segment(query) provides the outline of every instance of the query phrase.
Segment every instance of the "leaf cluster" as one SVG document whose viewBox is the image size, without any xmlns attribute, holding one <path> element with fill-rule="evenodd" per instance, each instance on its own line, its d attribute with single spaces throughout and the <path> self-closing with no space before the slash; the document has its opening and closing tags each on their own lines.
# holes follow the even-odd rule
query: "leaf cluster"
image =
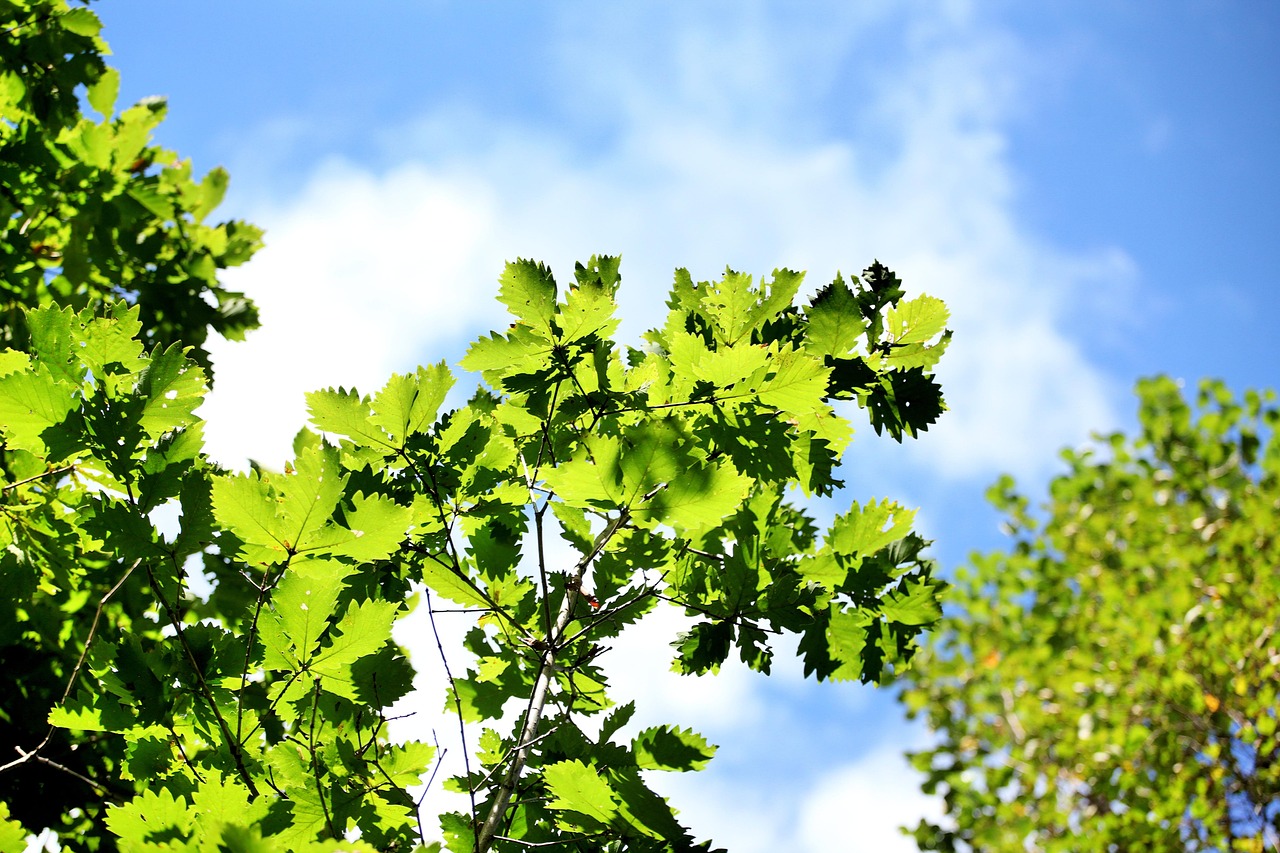
<svg viewBox="0 0 1280 853">
<path fill-rule="evenodd" d="M 261 231 L 241 221 L 207 222 L 228 188 L 228 174 L 219 167 L 198 180 L 189 161 L 151 143 L 151 136 L 168 109 L 163 99 L 151 98 L 117 112 L 120 73 L 105 64 L 100 20 L 92 9 L 62 0 L 8 0 L 0 5 L 0 283 L 0 345 L 26 348 L 23 309 L 52 304 L 84 309 L 122 298 L 139 307 L 146 347 L 189 345 L 196 361 L 209 370 L 204 344 L 210 331 L 237 340 L 259 324 L 255 307 L 243 294 L 224 288 L 217 278 L 218 272 L 246 261 L 260 245 Z M 96 120 L 81 112 L 83 103 L 102 118 Z"/>
<path fill-rule="evenodd" d="M 833 377 L 840 362 L 866 361 L 876 384 L 896 368 L 880 358 L 865 311 L 830 301 L 840 281 L 802 309 L 792 305 L 802 276 L 783 270 L 761 285 L 738 273 L 695 285 L 678 272 L 667 321 L 637 350 L 612 341 L 618 262 L 606 256 L 580 266 L 563 296 L 546 267 L 526 260 L 507 265 L 499 294 L 515 319 L 508 331 L 477 340 L 462 362 L 486 381 L 464 407 L 441 411 L 455 379 L 443 363 L 393 377 L 373 396 L 335 387 L 308 395 L 313 431 L 303 430 L 284 472 L 223 473 L 203 458 L 197 409 L 208 380 L 188 350 L 143 347 L 139 307 L 117 303 L 106 312 L 43 308 L 27 313 L 30 349 L 0 353 L 0 435 L 13 477 L 2 486 L 8 613 L 16 649 L 33 639 L 70 650 L 64 694 L 47 716 L 51 729 L 102 744 L 94 767 L 64 768 L 115 805 L 80 818 L 79 831 L 100 820 L 99 849 L 213 849 L 230 844 L 325 850 L 357 830 L 362 844 L 391 851 L 427 844 L 414 791 L 438 759 L 436 745 L 388 742 L 386 710 L 409 691 L 414 673 L 391 633 L 417 599 L 432 618 L 470 618 L 465 644 L 473 665 L 451 669 L 445 704 L 461 726 L 464 770 L 445 784 L 467 795 L 471 810 L 442 816 L 443 841 L 452 851 L 515 849 L 528 844 L 643 850 L 701 849 L 643 774 L 701 769 L 715 752 L 698 734 L 667 725 L 620 737 L 635 708 L 616 708 L 608 696 L 607 643 L 657 607 L 677 606 L 696 621 L 672 642 L 674 668 L 689 675 L 713 672 L 732 654 L 768 673 L 775 635 L 797 633 L 807 672 L 821 679 L 878 681 L 909 664 L 917 634 L 938 619 L 938 589 L 907 510 L 886 500 L 855 504 L 822 533 L 794 494 L 828 494 L 851 428 L 830 401 L 862 390 Z M 883 335 L 902 341 L 911 301 L 883 305 Z M 47 737 L 0 770 L 16 775 L 50 757 Z M 157 530 L 155 513 L 178 511 L 177 532 Z M 197 571 L 214 583 L 204 599 L 191 591 Z M 553 563 L 553 535 L 573 557 Z"/>
<path fill-rule="evenodd" d="M 922 823 L 915 834 L 923 849 L 1040 850 L 1263 850 L 1280 832 L 1280 757 L 1276 735 L 1280 657 L 1277 513 L 1280 509 L 1280 414 L 1271 395 L 1251 391 L 1238 399 L 1219 382 L 1204 382 L 1194 408 L 1171 379 L 1158 378 L 1139 382 L 1141 434 L 1100 436 L 1097 449 L 1063 454 L 1069 470 L 1052 482 L 1043 514 L 1034 514 L 1007 478 L 992 488 L 991 498 L 1007 515 L 1012 544 L 1007 552 L 977 556 L 957 575 L 950 599 L 958 608 L 944 620 L 921 665 L 907 675 L 906 708 L 925 717 L 940 740 L 913 759 L 928 776 L 926 791 L 943 791 L 952 828 Z"/>
</svg>

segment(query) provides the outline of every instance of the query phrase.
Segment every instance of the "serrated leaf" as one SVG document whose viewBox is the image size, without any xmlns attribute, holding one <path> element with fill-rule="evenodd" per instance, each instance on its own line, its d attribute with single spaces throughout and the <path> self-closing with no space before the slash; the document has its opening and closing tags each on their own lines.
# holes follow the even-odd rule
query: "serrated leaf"
<svg viewBox="0 0 1280 853">
<path fill-rule="evenodd" d="M 307 393 L 306 398 L 311 423 L 320 431 L 352 438 L 366 445 L 370 443 L 391 447 L 390 437 L 370 424 L 371 411 L 369 398 L 363 398 L 353 389 L 329 388 Z"/>
<path fill-rule="evenodd" d="M 616 306 L 613 296 L 613 289 L 592 281 L 569 288 L 565 303 L 556 320 L 560 333 L 560 340 L 564 343 L 573 343 L 593 335 L 608 336 L 615 330 L 619 321 L 613 316 Z"/>
<path fill-rule="evenodd" d="M 807 414 L 819 410 L 825 405 L 824 400 L 831 368 L 824 366 L 821 361 L 794 350 L 784 350 L 771 360 L 772 375 L 765 380 L 757 396 L 761 403 L 795 415 Z"/>
<path fill-rule="evenodd" d="M 607 714 L 601 725 L 598 742 L 602 744 L 608 742 L 613 735 L 627 724 L 635 713 L 635 701 L 630 701 L 617 707 Z"/>
<path fill-rule="evenodd" d="M 31 366 L 30 358 L 25 352 L 9 349 L 0 352 L 0 379 L 14 373 L 26 371 Z"/>
<path fill-rule="evenodd" d="M 26 841 L 28 833 L 22 825 L 10 818 L 9 805 L 5 802 L 0 800 L 0 850 L 22 851 L 29 848 Z"/>
<path fill-rule="evenodd" d="M 162 222 L 171 222 L 177 217 L 172 201 L 164 196 L 155 185 L 134 181 L 127 187 L 126 194 Z"/>
<path fill-rule="evenodd" d="M 376 652 L 391 639 L 391 629 L 399 605 L 395 602 L 380 600 L 365 600 L 350 606 L 330 633 L 331 642 L 317 653 L 312 660 L 311 671 L 325 677 L 324 687 L 332 693 L 353 698 L 351 665 L 361 657 Z"/>
<path fill-rule="evenodd" d="M 753 481 L 739 472 L 729 463 L 719 465 L 687 468 L 645 504 L 633 508 L 633 516 L 655 522 L 666 523 L 687 535 L 703 532 L 718 525 L 735 511 L 748 494 Z"/>
<path fill-rule="evenodd" d="M 34 371 L 11 374 L 0 379 L 0 433 L 9 449 L 24 450 L 41 457 L 47 454 L 47 446 L 42 436 L 47 429 L 62 423 L 79 404 L 77 389 L 58 381 L 43 368 Z"/>
<path fill-rule="evenodd" d="M 364 495 L 358 492 L 351 500 L 351 506 L 343 513 L 345 528 L 350 532 L 350 538 L 330 548 L 332 553 L 353 558 L 362 562 L 371 562 L 388 558 L 407 537 L 409 530 L 413 523 L 413 512 L 411 508 L 398 505 L 390 498 L 378 494 Z"/>
<path fill-rule="evenodd" d="M 623 821 L 644 834 L 671 844 L 676 849 L 695 849 L 684 828 L 680 826 L 666 800 L 655 793 L 646 786 L 637 771 L 631 768 L 617 768 L 608 770 L 608 778 L 612 789 L 619 803 L 619 814 Z"/>
<path fill-rule="evenodd" d="M 562 500 L 571 507 L 615 508 L 625 502 L 619 465 L 620 447 L 617 437 L 589 436 L 575 457 L 543 472 L 546 484 Z"/>
<path fill-rule="evenodd" d="M 209 171 L 199 185 L 199 197 L 197 202 L 191 209 L 192 218 L 199 223 L 222 202 L 229 185 L 229 174 L 221 167 L 215 167 Z"/>
<path fill-rule="evenodd" d="M 379 766 L 393 782 L 403 788 L 411 787 L 420 784 L 420 777 L 429 771 L 437 752 L 436 746 L 418 741 L 408 741 L 401 744 L 386 747 L 379 757 Z"/>
<path fill-rule="evenodd" d="M 906 509 L 891 500 L 869 501 L 864 507 L 855 501 L 848 512 L 835 518 L 826 542 L 837 553 L 852 556 L 869 556 L 887 545 L 904 537 L 909 533 L 916 511 Z"/>
<path fill-rule="evenodd" d="M 425 560 L 422 565 L 422 581 L 435 592 L 451 601 L 466 607 L 489 608 L 490 603 L 469 584 L 450 569 L 432 560 Z"/>
<path fill-rule="evenodd" d="M 608 824 L 618 815 L 618 803 L 609 783 L 598 775 L 594 769 L 577 760 L 572 760 L 551 764 L 545 768 L 543 779 L 553 798 L 547 803 L 550 808 L 577 812 L 603 824 Z"/>
<path fill-rule="evenodd" d="M 552 347 L 550 339 L 528 327 L 517 325 L 506 336 L 494 332 L 486 337 L 479 337 L 471 344 L 459 364 L 466 370 L 479 372 L 486 376 L 504 376 L 518 373 L 536 363 L 550 352 Z"/>
<path fill-rule="evenodd" d="M 715 754 L 717 747 L 708 743 L 701 735 L 689 729 L 678 729 L 668 724 L 643 730 L 632 740 L 632 748 L 638 767 L 643 770 L 686 771 L 696 771 L 703 770 Z"/>
<path fill-rule="evenodd" d="M 444 361 L 429 367 L 419 367 L 413 375 L 393 375 L 372 401 L 373 416 L 370 421 L 401 443 L 409 436 L 426 431 L 435 421 L 438 411 L 455 380 Z"/>
<path fill-rule="evenodd" d="M 189 425 L 195 419 L 193 412 L 201 403 L 207 388 L 204 371 L 186 356 L 176 343 L 167 349 L 154 351 L 140 378 L 138 393 L 146 399 L 140 420 L 143 430 L 154 440 L 165 432 Z"/>
<path fill-rule="evenodd" d="M 747 380 L 763 379 L 764 373 L 770 362 L 770 354 L 765 346 L 746 344 L 728 346 L 709 351 L 702 347 L 703 352 L 691 366 L 691 374 L 698 379 L 709 382 L 720 388 L 729 388 Z M 683 340 L 691 340 L 701 344 L 695 336 L 683 336 Z M 678 356 L 673 352 L 672 357 L 673 365 L 678 363 Z"/>
<path fill-rule="evenodd" d="M 87 98 L 91 107 L 108 119 L 112 116 L 119 90 L 120 82 L 120 75 L 116 69 L 108 67 L 104 71 L 94 83 L 87 88 Z"/>
<path fill-rule="evenodd" d="M 112 805 L 106 810 L 105 823 L 112 832 L 131 846 L 141 846 L 149 842 L 188 837 L 191 831 L 196 813 L 183 797 L 177 797 L 166 788 L 145 790 L 124 805 Z"/>
<path fill-rule="evenodd" d="M 294 472 L 283 476 L 277 489 L 280 502 L 280 515 L 283 530 L 295 549 L 301 552 L 315 546 L 309 540 L 320 531 L 332 515 L 346 482 L 334 448 L 322 446 L 308 449 L 296 457 L 293 464 Z"/>
<path fill-rule="evenodd" d="M 853 351 L 866 329 L 866 322 L 862 316 L 856 299 L 842 277 L 838 274 L 833 282 L 820 290 L 815 296 L 805 312 L 809 322 L 805 340 L 805 349 L 810 352 L 835 358 L 843 358 Z"/>
<path fill-rule="evenodd" d="M 102 24 L 96 13 L 86 8 L 71 8 L 58 17 L 59 24 L 68 31 L 80 36 L 91 37 L 97 36 L 101 32 Z"/>
<path fill-rule="evenodd" d="M 330 617 L 334 615 L 338 599 L 346 577 L 354 572 L 354 568 L 329 560 L 310 560 L 291 566 L 277 586 L 271 598 L 271 606 L 283 631 L 293 640 L 301 660 L 307 660 L 327 627 Z"/>
<path fill-rule="evenodd" d="M 913 577 L 903 579 L 899 585 L 882 598 L 880 609 L 883 616 L 890 621 L 913 626 L 928 626 L 938 621 L 942 615 L 938 582 Z"/>
<path fill-rule="evenodd" d="M 556 309 L 556 285 L 550 270 L 546 265 L 531 260 L 520 259 L 507 264 L 499 280 L 500 286 L 498 298 L 518 320 L 535 329 L 547 337 L 552 337 L 551 321 Z"/>
<path fill-rule="evenodd" d="M 949 314 L 942 300 L 926 295 L 921 295 L 909 300 L 900 302 L 886 311 L 886 325 L 889 336 L 893 343 L 903 345 L 926 342 L 944 330 Z"/>
</svg>

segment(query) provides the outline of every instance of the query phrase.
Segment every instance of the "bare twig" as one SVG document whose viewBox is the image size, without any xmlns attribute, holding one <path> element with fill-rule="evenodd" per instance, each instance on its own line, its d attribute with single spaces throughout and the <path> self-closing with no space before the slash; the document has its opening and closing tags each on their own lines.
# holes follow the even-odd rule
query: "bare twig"
<svg viewBox="0 0 1280 853">
<path fill-rule="evenodd" d="M 465 718 L 462 709 L 460 697 L 447 658 L 435 621 L 430 588 L 424 590 L 430 624 L 449 685 L 450 693 L 454 703 L 459 727 L 463 757 L 464 770 L 468 778 L 468 791 L 470 802 L 473 827 L 477 819 L 477 815 L 474 786 L 470 784 L 471 769 L 470 768 L 469 751 L 466 740 Z"/>
</svg>

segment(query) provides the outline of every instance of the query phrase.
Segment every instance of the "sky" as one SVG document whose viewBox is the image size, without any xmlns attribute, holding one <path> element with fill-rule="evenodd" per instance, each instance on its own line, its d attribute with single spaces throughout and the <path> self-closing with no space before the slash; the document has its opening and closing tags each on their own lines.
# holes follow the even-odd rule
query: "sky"
<svg viewBox="0 0 1280 853">
<path fill-rule="evenodd" d="M 1280 5 L 1253 0 L 966 2 L 468 3 L 386 0 L 377 3 L 105 0 L 96 4 L 123 76 L 122 101 L 165 94 L 171 110 L 157 141 L 192 159 L 198 171 L 226 165 L 233 179 L 223 212 L 265 226 L 267 248 L 224 280 L 258 301 L 265 326 L 244 343 L 214 347 L 218 386 L 203 411 L 210 452 L 234 467 L 251 458 L 279 467 L 305 415 L 303 392 L 336 384 L 376 391 L 390 373 L 460 355 L 474 336 L 506 323 L 494 298 L 503 261 L 525 256 L 547 261 L 564 281 L 592 253 L 622 254 L 622 338 L 632 341 L 660 319 L 674 267 L 708 280 L 728 266 L 759 275 L 783 266 L 809 271 L 808 290 L 880 260 L 898 272 L 909 290 L 946 299 L 956 337 L 938 372 L 950 407 L 935 429 L 902 446 L 878 438 L 855 410 L 856 439 L 846 459 L 847 490 L 818 513 L 829 517 L 853 500 L 887 496 L 920 508 L 919 523 L 944 567 L 1002 542 L 982 492 L 1001 472 L 1013 473 L 1034 498 L 1057 468 L 1056 450 L 1135 422 L 1131 388 L 1139 375 L 1220 376 L 1236 389 L 1277 385 L 1280 245 Z M 682 680 L 665 672 L 670 618 L 615 650 L 620 697 L 639 696 L 643 718 L 695 726 L 722 748 L 708 771 L 664 784 L 694 830 L 737 852 L 911 850 L 895 827 L 939 808 L 917 792 L 900 752 L 928 735 L 904 722 L 890 690 L 806 683 L 792 665 L 768 680 L 730 667 L 716 679 Z M 438 706 L 438 677 L 423 649 L 423 706 Z"/>
</svg>

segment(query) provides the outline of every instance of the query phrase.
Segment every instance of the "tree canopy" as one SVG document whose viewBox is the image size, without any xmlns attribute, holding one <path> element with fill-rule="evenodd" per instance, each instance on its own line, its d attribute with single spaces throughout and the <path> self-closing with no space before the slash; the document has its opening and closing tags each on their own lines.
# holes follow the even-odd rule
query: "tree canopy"
<svg viewBox="0 0 1280 853">
<path fill-rule="evenodd" d="M 666 652 L 682 674 L 714 673 L 732 654 L 767 674 L 776 635 L 797 634 L 806 673 L 819 679 L 879 681 L 909 665 L 919 633 L 939 618 L 939 588 L 908 510 L 887 499 L 856 501 L 824 531 L 801 499 L 832 497 L 853 427 L 836 401 L 860 405 L 874 427 L 901 440 L 928 429 L 945 407 L 932 371 L 950 340 L 945 305 L 927 295 L 908 298 L 898 278 L 881 263 L 799 300 L 803 274 L 780 268 L 763 281 L 732 270 L 709 282 L 677 270 L 665 322 L 634 347 L 613 340 L 619 259 L 601 255 L 577 266 L 567 288 L 534 260 L 508 263 L 498 285 L 512 325 L 476 340 L 460 364 L 477 386 L 455 397 L 455 374 L 444 362 L 392 377 L 372 395 L 334 387 L 309 394 L 310 417 L 284 470 L 225 471 L 204 456 L 198 408 L 212 378 L 203 344 L 211 331 L 235 338 L 257 323 L 251 303 L 218 284 L 217 271 L 248 258 L 260 235 L 244 223 L 204 224 L 227 182 L 218 169 L 196 182 L 188 165 L 149 143 L 164 109 L 153 101 L 113 114 L 118 78 L 104 63 L 97 16 L 61 0 L 3 0 L 0 83 L 5 300 L 0 366 L 0 727 L 14 754 L 0 757 L 0 849 L 19 847 L 28 833 L 53 826 L 70 848 L 100 851 L 428 850 L 477 851 L 541 848 L 621 851 L 708 849 L 648 785 L 647 774 L 701 770 L 716 748 L 679 724 L 629 729 L 634 707 L 610 700 L 607 642 L 659 607 L 677 607 L 696 621 Z M 390 632 L 413 608 L 470 621 L 462 657 L 440 646 L 461 771 L 433 784 L 440 746 L 388 739 L 386 709 L 409 693 L 414 669 Z M 423 824 L 423 803 L 443 786 L 465 796 L 466 809 Z M 83 117 L 80 93 L 102 121 Z"/>
<path fill-rule="evenodd" d="M 920 825 L 915 836 L 927 850 L 1152 851 L 1262 850 L 1280 843 L 1280 748 L 1276 737 L 1280 659 L 1280 549 L 1276 521 L 1280 514 L 1280 416 L 1271 396 L 1250 391 L 1239 400 L 1217 381 L 1202 384 L 1196 408 L 1186 402 L 1176 382 L 1163 377 L 1139 383 L 1141 433 L 1133 438 L 1111 434 L 1098 449 L 1063 454 L 1070 471 L 1053 480 L 1044 513 L 1038 516 L 1007 478 L 992 489 L 991 498 L 1007 515 L 1009 551 L 974 557 L 949 590 L 950 612 L 908 678 L 905 705 L 931 725 L 938 744 L 913 756 L 928 776 L 925 790 L 945 793 L 947 822 Z"/>
</svg>

